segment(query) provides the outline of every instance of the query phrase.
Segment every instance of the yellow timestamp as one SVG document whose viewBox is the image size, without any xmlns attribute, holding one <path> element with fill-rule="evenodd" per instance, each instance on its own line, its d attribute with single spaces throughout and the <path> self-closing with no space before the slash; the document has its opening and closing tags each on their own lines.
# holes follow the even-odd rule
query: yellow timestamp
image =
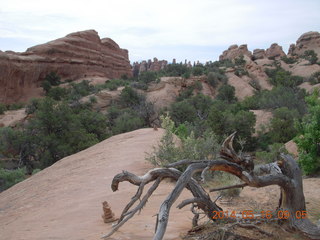
<svg viewBox="0 0 320 240">
<path fill-rule="evenodd" d="M 291 217 L 293 217 L 297 219 L 303 219 L 307 218 L 307 212 L 305 211 L 295 211 L 294 214 L 293 214 L 286 210 L 280 210 L 276 212 L 269 211 L 265 211 L 255 212 L 255 214 L 253 210 L 245 210 L 238 214 L 235 210 L 231 211 L 213 211 L 213 214 L 212 218 L 215 219 L 235 218 L 238 219 L 269 219 L 273 218 L 284 219 L 288 219 Z"/>
</svg>

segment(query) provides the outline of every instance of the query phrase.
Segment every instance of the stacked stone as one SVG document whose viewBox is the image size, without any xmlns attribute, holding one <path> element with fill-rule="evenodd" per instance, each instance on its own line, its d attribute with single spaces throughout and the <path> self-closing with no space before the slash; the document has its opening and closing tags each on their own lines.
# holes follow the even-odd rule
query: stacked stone
<svg viewBox="0 0 320 240">
<path fill-rule="evenodd" d="M 103 213 L 102 217 L 104 221 L 104 223 L 108 223 L 116 221 L 116 220 L 115 216 L 110 207 L 108 204 L 109 203 L 105 201 L 102 203 L 103 207 Z"/>
</svg>

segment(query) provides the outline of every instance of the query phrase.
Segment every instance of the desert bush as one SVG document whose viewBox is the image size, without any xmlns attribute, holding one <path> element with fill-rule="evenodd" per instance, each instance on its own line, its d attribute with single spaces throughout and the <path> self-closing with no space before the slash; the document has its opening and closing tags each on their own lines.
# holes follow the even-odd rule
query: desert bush
<svg viewBox="0 0 320 240">
<path fill-rule="evenodd" d="M 256 159 L 260 162 L 265 163 L 269 163 L 274 162 L 282 158 L 280 158 L 281 153 L 287 153 L 287 151 L 282 143 L 274 143 L 270 145 L 269 144 L 267 151 L 256 151 L 255 156 L 256 154 Z"/>
<path fill-rule="evenodd" d="M 147 90 L 148 88 L 148 84 L 147 84 L 143 82 L 134 82 L 129 85 L 133 88 L 144 90 Z"/>
<path fill-rule="evenodd" d="M 215 87 L 220 83 L 226 84 L 227 82 L 227 78 L 225 74 L 220 72 L 209 72 L 207 76 L 207 80 L 209 84 L 213 87 Z"/>
<path fill-rule="evenodd" d="M 71 100 L 78 100 L 82 97 L 86 96 L 94 92 L 95 88 L 94 86 L 90 85 L 89 81 L 85 80 L 81 81 L 83 82 L 77 83 L 70 83 L 71 87 L 68 98 Z"/>
<path fill-rule="evenodd" d="M 194 86 L 188 86 L 187 88 L 181 91 L 176 99 L 177 102 L 182 101 L 185 99 L 187 99 L 193 96 L 194 88 Z"/>
<path fill-rule="evenodd" d="M 5 105 L 1 103 L 0 104 L 0 114 L 4 114 L 4 113 L 7 109 Z"/>
<path fill-rule="evenodd" d="M 202 65 L 198 65 L 192 68 L 192 75 L 195 76 L 199 76 L 203 75 L 205 70 L 203 66 Z"/>
<path fill-rule="evenodd" d="M 151 83 L 152 82 L 156 81 L 157 77 L 157 73 L 153 71 L 148 71 L 140 73 L 138 78 L 139 82 L 141 82 L 147 84 Z"/>
<path fill-rule="evenodd" d="M 244 55 L 242 55 L 234 59 L 234 63 L 236 66 L 243 67 L 245 66 L 246 62 L 244 59 Z"/>
<path fill-rule="evenodd" d="M 176 161 L 184 159 L 200 160 L 211 159 L 215 158 L 220 147 L 216 137 L 212 132 L 207 132 L 200 138 L 196 138 L 192 131 L 190 135 L 180 139 L 181 144 L 176 145 L 174 139 L 175 123 L 171 120 L 169 116 L 161 116 L 160 118 L 162 122 L 161 126 L 165 129 L 165 135 L 161 138 L 159 146 L 154 148 L 152 153 L 148 154 L 147 159 L 154 164 L 159 166 L 163 166 Z"/>
<path fill-rule="evenodd" d="M 11 187 L 12 186 L 24 180 L 26 177 L 25 178 L 26 173 L 26 169 L 24 168 L 20 168 L 13 170 L 9 170 L 1 168 L 0 169 L 0 192 Z"/>
<path fill-rule="evenodd" d="M 138 105 L 142 97 L 142 96 L 138 94 L 135 90 L 130 87 L 126 86 L 121 92 L 119 100 L 120 104 L 125 107 L 131 107 L 135 105 Z"/>
<path fill-rule="evenodd" d="M 306 91 L 299 89 L 293 89 L 289 87 L 279 86 L 269 91 L 268 90 L 264 90 L 257 92 L 253 96 L 247 97 L 241 102 L 241 106 L 245 109 L 276 109 L 282 107 L 286 107 L 289 109 L 294 109 L 298 111 L 301 117 L 306 113 L 306 105 L 304 99 L 306 95 Z"/>
<path fill-rule="evenodd" d="M 161 71 L 164 76 L 178 76 L 189 75 L 190 77 L 190 70 L 186 65 L 180 64 L 169 64 Z"/>
<path fill-rule="evenodd" d="M 246 145 L 247 149 L 253 148 L 253 143 L 252 134 L 255 132 L 254 127 L 256 119 L 254 114 L 251 112 L 242 110 L 234 111 L 231 107 L 226 104 L 222 104 L 218 102 L 215 102 L 210 109 L 210 112 L 208 118 L 208 125 L 215 134 L 220 137 L 221 141 L 227 135 L 229 135 L 236 131 L 237 131 L 237 136 L 245 141 L 246 141 Z M 240 146 L 236 143 L 235 147 L 239 148 Z"/>
<path fill-rule="evenodd" d="M 237 101 L 237 98 L 235 96 L 235 88 L 232 86 L 227 84 L 222 86 L 218 89 L 218 92 L 217 99 L 220 100 L 224 101 L 228 103 L 233 103 Z"/>
<path fill-rule="evenodd" d="M 46 75 L 45 80 L 46 81 L 48 81 L 49 82 L 51 86 L 57 86 L 61 83 L 60 79 L 61 80 L 60 76 L 55 72 L 51 71 L 53 72 L 50 72 L 50 73 Z"/>
<path fill-rule="evenodd" d="M 67 97 L 67 93 L 68 93 L 67 89 L 59 87 L 53 87 L 55 88 L 50 88 L 49 93 L 48 91 L 47 96 L 53 98 L 55 100 L 59 101 Z"/>
<path fill-rule="evenodd" d="M 4 128 L 0 128 L 0 154 L 6 157 L 13 157 L 17 156 L 20 152 L 21 147 L 22 143 L 22 133 L 18 130 L 16 130 L 10 127 L 2 127 Z"/>
<path fill-rule="evenodd" d="M 297 132 L 297 131 L 294 125 L 295 121 L 295 119 L 299 119 L 299 114 L 297 110 L 293 109 L 291 109 L 291 110 L 286 107 L 282 107 L 277 109 L 273 112 L 273 117 L 270 122 L 270 129 L 268 133 L 272 141 L 272 142 L 283 143 L 284 143 L 290 140 L 296 136 Z"/>
<path fill-rule="evenodd" d="M 131 131 L 144 127 L 145 123 L 143 119 L 136 114 L 135 112 L 131 111 L 124 111 L 122 114 L 117 117 L 114 121 L 114 126 L 111 128 L 113 135 L 127 132 Z"/>
<path fill-rule="evenodd" d="M 16 103 L 13 103 L 7 106 L 7 110 L 18 110 L 24 108 L 25 104 L 23 103 L 18 103 L 20 102 Z"/>
<path fill-rule="evenodd" d="M 281 60 L 287 64 L 293 64 L 297 62 L 297 59 L 296 59 L 292 57 L 283 56 L 282 58 L 281 56 Z"/>
<path fill-rule="evenodd" d="M 308 50 L 304 52 L 303 57 L 304 58 L 309 61 L 310 64 L 313 65 L 311 64 L 316 64 L 318 60 L 317 54 L 316 54 L 314 50 Z"/>
<path fill-rule="evenodd" d="M 314 85 L 315 84 L 316 84 L 320 83 L 320 71 L 313 73 L 308 80 L 310 83 Z"/>
<path fill-rule="evenodd" d="M 58 160 L 64 157 L 84 149 L 98 142 L 102 138 L 103 134 L 101 129 L 102 119 L 101 121 L 102 115 L 97 113 L 92 115 L 87 112 L 80 113 L 85 109 L 77 108 L 76 111 L 65 102 L 58 102 L 50 98 L 45 98 L 38 103 L 36 111 L 34 113 L 34 117 L 30 119 L 23 133 L 25 137 L 23 144 L 24 148 L 23 150 L 25 161 L 32 160 L 38 162 L 41 168 L 49 166 Z"/>
<path fill-rule="evenodd" d="M 301 125 L 299 127 L 300 134 L 294 139 L 297 144 L 299 153 L 299 163 L 306 175 L 308 175 L 316 173 L 320 171 L 320 144 L 319 146 L 320 138 L 320 102 L 319 97 L 320 95 L 318 91 L 315 91 L 312 95 L 305 98 L 308 104 L 308 108 L 309 112 L 304 118 Z"/>
<path fill-rule="evenodd" d="M 269 81 L 272 85 L 276 86 L 280 86 L 289 87 L 293 88 L 299 85 L 303 82 L 303 78 L 299 76 L 292 76 L 291 73 L 280 68 L 276 69 L 268 70 L 266 70 L 266 72 L 270 78 L 269 77 Z"/>
<path fill-rule="evenodd" d="M 28 114 L 33 114 L 38 108 L 39 104 L 41 100 L 39 99 L 33 98 L 33 100 L 32 98 L 26 106 L 26 108 L 25 112 Z"/>
</svg>

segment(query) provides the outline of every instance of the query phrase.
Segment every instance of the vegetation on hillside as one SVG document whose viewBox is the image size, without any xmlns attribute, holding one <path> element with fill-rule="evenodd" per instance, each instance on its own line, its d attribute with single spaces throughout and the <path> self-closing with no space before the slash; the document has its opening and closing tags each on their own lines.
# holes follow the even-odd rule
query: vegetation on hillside
<svg viewBox="0 0 320 240">
<path fill-rule="evenodd" d="M 69 81 L 62 82 L 60 77 L 54 72 L 48 74 L 42 84 L 46 97 L 42 99 L 33 99 L 26 106 L 26 113 L 30 116 L 28 121 L 22 125 L 15 128 L 7 127 L 0 128 L 0 158 L 15 159 L 20 162 L 19 169 L 1 171 L 0 178 L 8 188 L 15 181 L 8 177 L 11 173 L 14 178 L 20 179 L 21 172 L 31 174 L 34 169 L 44 168 L 64 157 L 82 150 L 113 135 L 130 131 L 143 127 L 154 126 L 155 122 L 160 122 L 157 116 L 163 114 L 162 122 L 167 130 L 162 143 L 164 148 L 150 158 L 152 162 L 161 165 L 184 158 L 200 159 L 213 158 L 215 154 L 216 148 L 226 136 L 236 131 L 237 135 L 236 149 L 243 151 L 256 151 L 258 159 L 268 161 L 275 159 L 283 149 L 283 144 L 290 140 L 295 138 L 300 150 L 300 163 L 306 174 L 313 174 L 319 172 L 319 150 L 317 134 L 318 120 L 318 108 L 320 104 L 314 95 L 310 97 L 306 92 L 298 87 L 303 81 L 309 81 L 313 84 L 319 83 L 319 73 L 315 73 L 308 80 L 295 76 L 281 68 L 279 63 L 275 60 L 275 65 L 265 70 L 273 87 L 273 90 L 262 90 L 258 85 L 254 95 L 240 102 L 235 95 L 235 88 L 229 84 L 224 71 L 228 68 L 233 68 L 237 76 L 248 75 L 245 69 L 246 63 L 243 56 L 232 61 L 228 60 L 199 64 L 189 67 L 184 64 L 169 64 L 162 70 L 158 72 L 144 72 L 135 78 L 131 79 L 124 77 L 120 79 L 113 79 L 99 85 L 93 86 L 87 81 L 76 83 Z M 158 82 L 162 76 L 178 76 L 184 78 L 199 76 L 217 91 L 215 99 L 201 94 L 202 86 L 201 82 L 196 82 L 190 86 L 184 87 L 174 103 L 159 112 L 155 112 L 153 104 L 147 101 L 143 91 L 148 89 L 149 85 Z M 94 109 L 93 106 L 97 100 L 94 94 L 105 89 L 112 91 L 121 91 L 118 99 L 113 101 L 105 113 Z M 255 132 L 254 128 L 256 120 L 255 115 L 250 111 L 259 109 L 272 111 L 273 117 L 264 132 Z M 9 109 L 22 108 L 21 104 L 4 105 L 0 103 L 0 114 Z M 317 56 L 310 52 L 306 52 L 304 56 L 312 65 Z M 172 144 L 174 134 L 179 138 L 182 145 L 178 148 Z M 282 58 L 285 62 L 293 64 L 295 59 Z M 81 101 L 84 96 L 91 96 L 87 102 Z"/>
</svg>

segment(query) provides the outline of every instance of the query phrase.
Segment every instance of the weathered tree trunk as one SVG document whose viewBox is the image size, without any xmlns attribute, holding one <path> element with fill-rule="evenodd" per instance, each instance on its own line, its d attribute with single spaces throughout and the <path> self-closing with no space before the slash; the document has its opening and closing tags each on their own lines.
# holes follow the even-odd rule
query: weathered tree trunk
<svg viewBox="0 0 320 240">
<path fill-rule="evenodd" d="M 273 163 L 261 165 L 254 167 L 254 163 L 249 156 L 237 155 L 232 146 L 234 133 L 224 141 L 220 154 L 222 160 L 202 161 L 193 161 L 183 160 L 172 164 L 166 168 L 162 168 L 152 169 L 142 177 L 126 172 L 121 173 L 115 176 L 112 183 L 112 190 L 116 191 L 120 182 L 127 181 L 140 187 L 136 194 L 125 208 L 121 215 L 118 223 L 109 234 L 105 235 L 104 238 L 110 236 L 139 210 L 143 207 L 147 200 L 160 183 L 165 178 L 170 178 L 177 181 L 175 187 L 160 207 L 159 214 L 158 214 L 156 231 L 153 240 L 162 240 L 165 233 L 170 213 L 170 208 L 179 196 L 184 188 L 189 189 L 195 198 L 184 200 L 177 208 L 181 208 L 189 204 L 193 204 L 193 208 L 198 207 L 206 214 L 209 219 L 213 220 L 213 211 L 222 211 L 205 191 L 192 177 L 197 172 L 201 172 L 209 170 L 214 171 L 224 171 L 236 176 L 241 179 L 244 183 L 239 185 L 241 187 L 249 186 L 258 188 L 273 185 L 278 185 L 281 189 L 281 194 L 278 211 L 288 211 L 290 215 L 287 222 L 289 227 L 294 230 L 297 230 L 312 239 L 320 239 L 320 227 L 313 224 L 306 218 L 304 214 L 306 210 L 303 188 L 301 171 L 298 165 L 290 155 L 283 155 L 281 160 Z M 148 183 L 154 181 L 154 185 L 150 188 L 137 207 L 130 211 L 129 210 L 142 194 L 144 186 Z M 188 164 L 187 169 L 182 173 L 173 167 Z M 195 225 L 198 217 L 196 214 L 193 221 Z"/>
</svg>

